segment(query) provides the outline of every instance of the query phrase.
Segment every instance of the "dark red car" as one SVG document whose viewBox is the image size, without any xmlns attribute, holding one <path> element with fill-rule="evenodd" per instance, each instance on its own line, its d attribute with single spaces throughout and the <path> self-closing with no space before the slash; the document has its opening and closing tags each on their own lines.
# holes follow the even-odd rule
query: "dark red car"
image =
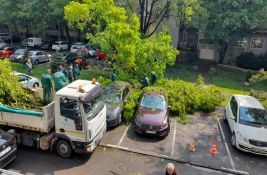
<svg viewBox="0 0 267 175">
<path fill-rule="evenodd" d="M 140 104 L 138 108 L 137 115 L 135 119 L 135 131 L 140 134 L 147 135 L 152 135 L 156 136 L 163 137 L 167 136 L 170 130 L 169 118 L 168 113 L 168 105 L 166 93 L 160 92 L 151 91 L 146 93 L 142 96 Z"/>
<path fill-rule="evenodd" d="M 16 49 L 13 47 L 6 47 L 2 50 L 0 50 L 0 58 L 7 58 L 14 53 Z"/>
</svg>

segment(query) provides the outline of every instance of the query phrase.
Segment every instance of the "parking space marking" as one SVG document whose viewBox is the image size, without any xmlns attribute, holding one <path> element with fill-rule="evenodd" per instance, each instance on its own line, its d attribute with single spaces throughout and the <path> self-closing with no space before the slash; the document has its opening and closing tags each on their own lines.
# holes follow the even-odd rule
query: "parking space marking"
<svg viewBox="0 0 267 175">
<path fill-rule="evenodd" d="M 120 146 L 124 139 L 128 131 L 131 126 L 131 124 L 129 124 L 122 136 L 119 141 L 117 145 Z"/>
<path fill-rule="evenodd" d="M 175 143 L 176 135 L 176 130 L 177 124 L 175 120 L 174 125 L 173 137 L 172 141 L 171 154 L 172 157 L 174 154 Z"/>
<path fill-rule="evenodd" d="M 220 122 L 219 119 L 217 119 L 220 131 L 222 135 L 223 140 L 227 151 L 228 157 L 229 155 L 230 163 L 231 165 L 234 170 L 236 169 L 235 165 L 230 152 L 228 145 L 226 141 L 226 138 L 224 133 Z"/>
</svg>

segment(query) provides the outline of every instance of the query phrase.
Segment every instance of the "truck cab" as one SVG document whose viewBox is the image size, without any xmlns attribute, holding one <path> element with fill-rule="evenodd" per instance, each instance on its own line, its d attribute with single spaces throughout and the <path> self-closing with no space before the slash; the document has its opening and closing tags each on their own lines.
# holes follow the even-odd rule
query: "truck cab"
<svg viewBox="0 0 267 175">
<path fill-rule="evenodd" d="M 92 153 L 103 136 L 106 130 L 106 107 L 102 95 L 102 89 L 99 83 L 93 81 L 81 80 L 77 80 L 58 91 L 57 92 L 55 98 L 55 135 L 57 139 L 56 144 L 56 149 L 59 155 L 63 157 L 70 157 L 72 151 L 79 153 Z"/>
</svg>

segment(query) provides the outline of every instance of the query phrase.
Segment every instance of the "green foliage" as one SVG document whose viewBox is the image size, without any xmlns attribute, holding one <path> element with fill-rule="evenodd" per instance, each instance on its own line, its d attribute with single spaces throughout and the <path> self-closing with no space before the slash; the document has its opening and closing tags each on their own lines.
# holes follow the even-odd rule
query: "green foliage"
<svg viewBox="0 0 267 175">
<path fill-rule="evenodd" d="M 258 70 L 262 68 L 267 69 L 267 53 L 263 55 L 255 55 L 251 52 L 247 53 L 243 53 L 239 56 L 237 57 L 236 61 L 236 65 L 243 68 L 249 69 Z"/>
<path fill-rule="evenodd" d="M 124 8 L 116 6 L 113 0 L 95 0 L 97 1 L 87 0 L 82 3 L 76 2 L 72 2 L 65 7 L 65 19 L 72 25 L 77 27 L 86 32 L 89 40 L 94 44 L 100 45 L 101 49 L 106 52 L 108 57 L 117 71 L 134 76 L 133 80 L 139 78 L 145 73 L 150 74 L 151 71 L 155 71 L 159 77 L 163 76 L 167 65 L 174 65 L 175 57 L 178 53 L 171 45 L 171 39 L 166 30 L 149 38 L 143 39 L 139 31 L 139 20 L 135 13 L 128 12 L 127 14 Z M 122 79 L 127 78 L 121 73 Z"/>
<path fill-rule="evenodd" d="M 252 75 L 250 79 L 249 80 L 250 84 L 251 82 L 252 88 L 256 90 L 258 94 L 257 95 L 258 97 L 262 96 L 259 94 L 264 93 L 263 90 L 264 90 L 264 86 L 266 86 L 267 82 L 267 71 L 264 71 L 264 69 L 260 69 L 262 70 L 259 70 L 257 74 Z"/>
<path fill-rule="evenodd" d="M 86 69 L 82 70 L 80 74 L 79 79 L 90 80 L 90 82 L 93 78 L 97 78 L 96 79 L 103 87 L 105 87 L 109 84 L 111 83 L 111 72 L 109 71 L 103 70 L 98 67 L 93 67 L 89 69 Z"/>
<path fill-rule="evenodd" d="M 7 105 L 13 106 L 19 108 L 29 108 L 38 104 L 39 103 L 39 99 L 34 98 L 33 96 L 28 93 L 23 89 L 21 84 L 18 82 L 18 78 L 16 76 L 12 75 L 12 69 L 8 60 L 0 60 L 0 103 Z"/>
<path fill-rule="evenodd" d="M 129 98 L 124 107 L 124 111 L 123 116 L 125 120 L 128 124 L 134 120 L 137 107 L 139 99 L 141 94 L 141 90 L 135 89 L 134 89 L 132 93 L 131 93 Z"/>
<path fill-rule="evenodd" d="M 213 42 L 220 53 L 220 62 L 222 62 L 224 56 L 229 44 L 233 43 L 237 40 L 242 38 L 254 31 L 256 32 L 267 29 L 267 1 L 265 0 L 246 1 L 234 0 L 219 0 L 213 1 L 207 0 L 203 0 L 201 4 L 208 13 L 208 18 L 202 20 L 202 23 L 206 24 L 205 31 L 206 29 L 206 38 Z"/>
</svg>

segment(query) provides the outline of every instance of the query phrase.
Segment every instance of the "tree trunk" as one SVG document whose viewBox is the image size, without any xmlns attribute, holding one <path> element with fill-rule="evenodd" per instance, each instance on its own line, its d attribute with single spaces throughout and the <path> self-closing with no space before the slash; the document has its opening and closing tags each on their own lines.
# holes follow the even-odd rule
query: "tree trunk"
<svg viewBox="0 0 267 175">
<path fill-rule="evenodd" d="M 221 49 L 219 52 L 219 63 L 222 64 L 223 64 L 223 63 L 227 49 L 228 49 L 228 45 L 227 44 L 222 48 Z"/>
<path fill-rule="evenodd" d="M 11 23 L 9 23 L 8 28 L 9 26 L 9 31 L 11 39 L 10 37 L 10 40 L 11 46 L 13 46 L 13 39 L 12 32 Z"/>
<path fill-rule="evenodd" d="M 69 46 L 71 43 L 71 39 L 68 26 L 65 20 L 64 22 L 65 29 L 66 33 L 67 39 Z"/>
</svg>

